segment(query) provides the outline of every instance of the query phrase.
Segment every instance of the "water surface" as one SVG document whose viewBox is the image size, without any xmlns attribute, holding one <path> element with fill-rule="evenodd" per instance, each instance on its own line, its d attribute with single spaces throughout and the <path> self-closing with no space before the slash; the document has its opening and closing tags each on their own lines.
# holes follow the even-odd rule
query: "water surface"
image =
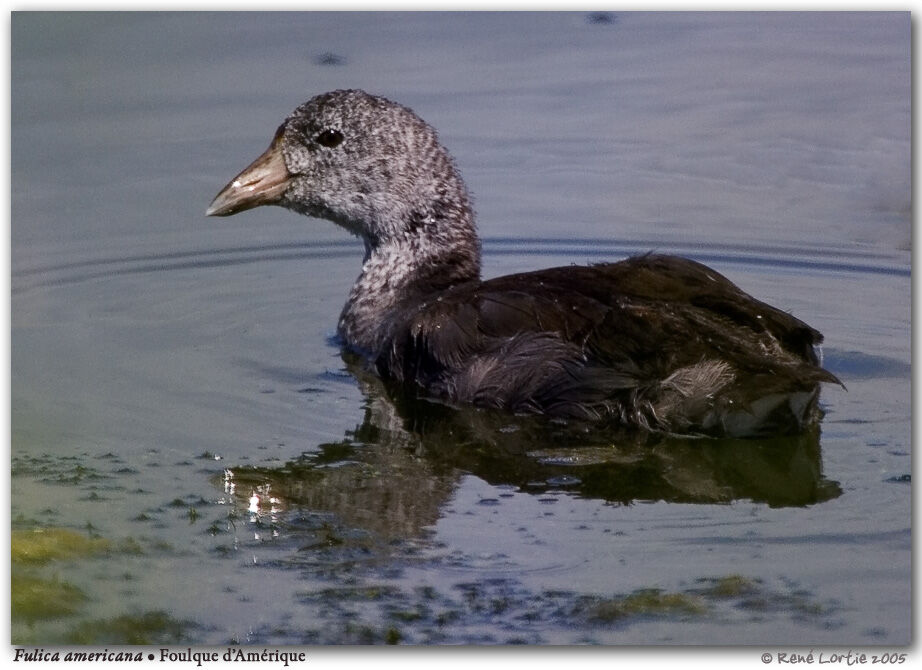
<svg viewBox="0 0 922 670">
<path fill-rule="evenodd" d="M 15 544 L 37 536 L 72 538 L 49 560 L 14 564 L 14 587 L 38 583 L 58 593 L 56 613 L 13 608 L 14 644 L 163 642 L 204 644 L 435 643 L 898 645 L 910 640 L 910 26 L 908 13 L 840 14 L 475 14 L 109 14 L 15 13 L 12 22 L 12 522 Z M 333 225 L 270 207 L 215 221 L 202 214 L 217 190 L 265 148 L 282 117 L 316 92 L 357 86 L 407 104 L 439 129 L 475 196 L 488 276 L 554 265 L 612 260 L 651 250 L 679 253 L 708 263 L 760 298 L 805 319 L 826 334 L 825 363 L 847 386 L 824 388 L 822 432 L 772 441 L 703 441 L 596 435 L 557 424 L 397 399 L 339 350 L 332 331 L 361 261 L 361 245 Z M 62 530 L 106 543 L 84 544 Z"/>
</svg>

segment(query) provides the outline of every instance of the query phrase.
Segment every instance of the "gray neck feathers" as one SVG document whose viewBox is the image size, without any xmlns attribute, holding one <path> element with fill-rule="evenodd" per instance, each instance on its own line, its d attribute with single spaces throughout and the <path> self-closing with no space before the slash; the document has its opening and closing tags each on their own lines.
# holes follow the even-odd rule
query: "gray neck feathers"
<svg viewBox="0 0 922 670">
<path fill-rule="evenodd" d="M 449 286 L 480 278 L 480 245 L 466 192 L 459 179 L 450 192 L 443 189 L 438 198 L 408 213 L 403 221 L 382 222 L 375 229 L 390 229 L 386 235 L 376 236 L 362 234 L 367 249 L 362 271 L 352 288 L 339 320 L 339 333 L 350 347 L 375 354 L 387 338 L 395 312 L 423 299 L 426 295 L 446 290 Z"/>
</svg>

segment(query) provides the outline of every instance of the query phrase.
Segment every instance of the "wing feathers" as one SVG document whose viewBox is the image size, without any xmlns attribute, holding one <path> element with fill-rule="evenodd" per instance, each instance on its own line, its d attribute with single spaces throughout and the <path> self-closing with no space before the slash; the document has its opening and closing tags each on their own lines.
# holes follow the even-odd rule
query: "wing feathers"
<svg viewBox="0 0 922 670">
<path fill-rule="evenodd" d="M 672 257 L 648 255 L 614 264 L 550 269 L 456 287 L 406 309 L 397 320 L 401 325 L 376 363 L 383 376 L 415 385 L 450 402 L 590 419 L 611 418 L 620 422 L 667 430 L 688 425 L 719 425 L 719 411 L 737 397 L 735 411 L 764 394 L 809 393 L 820 381 L 839 381 L 817 365 L 813 347 L 822 335 L 794 317 L 751 298 L 715 271 L 693 262 Z M 751 377 L 759 377 L 761 389 L 746 385 Z"/>
</svg>

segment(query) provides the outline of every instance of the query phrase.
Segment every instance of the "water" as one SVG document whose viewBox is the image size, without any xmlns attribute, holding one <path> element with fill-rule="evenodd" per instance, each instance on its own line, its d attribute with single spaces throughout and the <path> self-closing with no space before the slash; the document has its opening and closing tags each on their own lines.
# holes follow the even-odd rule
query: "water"
<svg viewBox="0 0 922 670">
<path fill-rule="evenodd" d="M 54 561 L 14 564 L 14 603 L 20 578 L 63 590 L 55 615 L 13 612 L 14 644 L 162 642 L 207 644 L 438 643 L 901 645 L 910 641 L 910 27 L 908 14 L 231 14 L 14 14 L 12 22 L 12 514 L 14 544 L 62 529 L 107 541 L 105 552 L 66 550 Z M 282 117 L 313 93 L 359 86 L 407 104 L 441 131 L 475 196 L 488 276 L 561 264 L 592 262 L 655 249 L 702 259 L 757 296 L 809 321 L 826 334 L 825 362 L 848 386 L 824 388 L 822 434 L 765 442 L 636 441 L 570 433 L 558 425 L 395 401 L 337 349 L 332 330 L 363 253 L 359 244 L 331 225 L 269 207 L 216 221 L 202 215 L 217 189 L 265 148 Z"/>
</svg>

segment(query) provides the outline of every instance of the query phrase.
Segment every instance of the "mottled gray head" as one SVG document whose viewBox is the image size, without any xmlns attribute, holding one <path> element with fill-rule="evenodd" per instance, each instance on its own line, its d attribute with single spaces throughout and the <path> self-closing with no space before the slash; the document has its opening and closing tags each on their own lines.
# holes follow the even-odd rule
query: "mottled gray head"
<svg viewBox="0 0 922 670">
<path fill-rule="evenodd" d="M 274 204 L 311 216 L 332 220 L 363 238 L 373 246 L 438 223 L 472 225 L 468 194 L 446 150 L 440 145 L 435 130 L 406 107 L 359 90 L 341 90 L 318 95 L 296 109 L 279 128 L 269 149 L 218 194 L 207 213 L 211 215 L 230 215 L 259 205 Z"/>
</svg>

